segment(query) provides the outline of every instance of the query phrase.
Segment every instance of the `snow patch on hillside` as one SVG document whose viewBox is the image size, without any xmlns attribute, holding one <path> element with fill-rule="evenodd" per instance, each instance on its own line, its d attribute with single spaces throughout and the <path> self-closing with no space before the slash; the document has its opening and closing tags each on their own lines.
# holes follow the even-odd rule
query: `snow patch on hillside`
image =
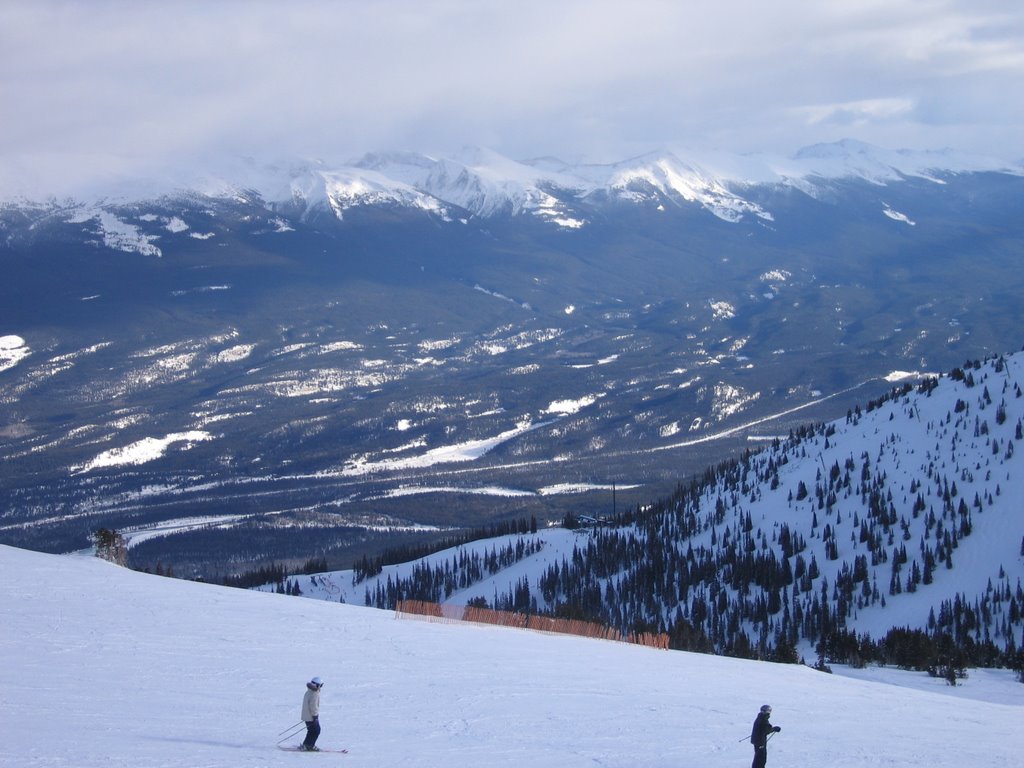
<svg viewBox="0 0 1024 768">
<path fill-rule="evenodd" d="M 0 337 L 0 372 L 14 367 L 22 360 L 28 356 L 31 352 L 24 339 L 16 335 L 8 335 Z"/>
<path fill-rule="evenodd" d="M 152 524 L 126 527 L 120 531 L 128 548 L 152 539 L 212 527 L 227 527 L 248 518 L 247 514 L 232 515 L 204 516 L 171 519 Z"/>
<path fill-rule="evenodd" d="M 161 249 L 152 243 L 160 237 L 145 234 L 136 226 L 121 219 L 113 213 L 98 207 L 85 207 L 70 217 L 67 222 L 75 224 L 95 222 L 105 246 L 112 249 L 126 252 L 158 257 L 162 256 Z"/>
<path fill-rule="evenodd" d="M 169 434 L 161 438 L 147 437 L 126 446 L 115 448 L 102 452 L 86 464 L 72 467 L 72 472 L 86 472 L 100 468 L 129 465 L 140 465 L 161 458 L 172 444 L 183 443 L 182 449 L 186 450 L 192 447 L 198 442 L 213 440 L 213 435 L 200 429 L 186 432 Z"/>
<path fill-rule="evenodd" d="M 571 415 L 577 413 L 581 410 L 594 404 L 603 395 L 588 395 L 583 397 L 575 399 L 563 399 L 552 401 L 543 412 L 544 414 Z"/>
<path fill-rule="evenodd" d="M 730 319 L 734 318 L 736 314 L 736 310 L 734 305 L 728 301 L 711 299 L 709 303 L 714 319 L 718 320 L 723 319 Z"/>
<path fill-rule="evenodd" d="M 328 354 L 340 351 L 359 351 L 365 348 L 362 345 L 356 342 L 341 340 L 320 345 L 319 350 L 320 354 Z"/>
<path fill-rule="evenodd" d="M 354 476 L 408 469 L 420 469 L 441 464 L 469 462 L 478 459 L 500 445 L 521 435 L 546 425 L 548 422 L 533 423 L 527 420 L 519 423 L 516 427 L 489 438 L 476 439 L 430 449 L 421 454 L 407 457 L 382 459 L 374 461 L 365 456 L 351 459 L 340 472 L 344 476 Z"/>
<path fill-rule="evenodd" d="M 379 496 L 371 497 L 371 500 L 377 498 L 396 498 L 432 494 L 462 494 L 508 498 L 515 498 L 535 495 L 530 491 L 496 486 L 474 487 L 434 486 L 401 486 L 388 490 Z"/>
<path fill-rule="evenodd" d="M 908 216 L 893 209 L 886 205 L 883 209 L 883 214 L 889 218 L 895 221 L 904 223 L 910 226 L 916 226 L 916 222 L 912 221 Z"/>
<path fill-rule="evenodd" d="M 716 420 L 721 421 L 742 411 L 751 403 L 760 398 L 760 393 L 756 392 L 750 393 L 739 387 L 722 383 L 716 383 L 713 388 L 713 401 L 711 411 Z"/>
<path fill-rule="evenodd" d="M 255 348 L 255 344 L 239 344 L 217 352 L 214 358 L 214 363 L 229 363 L 241 361 L 249 357 Z"/>
</svg>

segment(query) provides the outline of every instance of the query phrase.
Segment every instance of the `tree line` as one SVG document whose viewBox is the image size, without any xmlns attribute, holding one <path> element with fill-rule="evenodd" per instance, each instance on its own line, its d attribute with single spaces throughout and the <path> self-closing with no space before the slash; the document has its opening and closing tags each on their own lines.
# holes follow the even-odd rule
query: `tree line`
<svg viewBox="0 0 1024 768">
<path fill-rule="evenodd" d="M 954 571 L 958 549 L 1003 493 L 1000 483 L 1022 437 L 1022 422 L 1011 423 L 1009 401 L 1022 398 L 1020 387 L 1011 380 L 1000 357 L 986 362 L 970 361 L 947 377 L 964 391 L 947 413 L 924 424 L 930 442 L 926 449 L 904 443 L 900 418 L 922 426 L 919 398 L 930 398 L 939 389 L 941 377 L 929 377 L 916 386 L 906 384 L 847 414 L 847 425 L 857 427 L 866 414 L 888 407 L 891 430 L 878 434 L 876 447 L 843 452 L 834 425 L 804 425 L 760 452 L 751 452 L 709 468 L 666 498 L 642 508 L 628 509 L 588 531 L 569 557 L 548 566 L 534 584 L 522 579 L 503 594 L 494 594 L 490 607 L 600 622 L 623 632 L 665 632 L 674 648 L 790 662 L 799 661 L 796 646 L 810 642 L 819 652 L 819 664 L 877 661 L 931 671 L 953 680 L 967 666 L 1020 666 L 1018 640 L 1024 620 L 1024 589 L 1001 569 L 981 596 L 958 595 L 935 606 L 924 627 L 894 628 L 878 639 L 854 633 L 859 612 L 899 600 L 932 584 L 941 571 Z M 368 603 L 390 607 L 392 597 L 437 600 L 446 596 L 439 584 L 459 583 L 459 563 L 452 563 L 450 572 L 393 581 L 367 597 Z M 788 522 L 754 521 L 752 508 L 773 495 L 783 494 Z M 918 449 L 926 454 L 908 481 L 902 467 Z M 794 482 L 789 468 L 815 466 L 817 471 Z"/>
</svg>

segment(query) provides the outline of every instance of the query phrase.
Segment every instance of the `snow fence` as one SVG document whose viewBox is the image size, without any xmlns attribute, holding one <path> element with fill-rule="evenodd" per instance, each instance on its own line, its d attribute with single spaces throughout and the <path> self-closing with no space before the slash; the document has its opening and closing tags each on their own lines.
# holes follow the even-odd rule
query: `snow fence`
<svg viewBox="0 0 1024 768">
<path fill-rule="evenodd" d="M 668 651 L 668 635 L 663 633 L 635 633 L 624 635 L 616 629 L 593 622 L 549 617 L 452 604 L 444 604 L 415 600 L 399 600 L 396 606 L 396 618 L 420 618 L 432 621 L 451 623 L 469 622 L 603 639 L 636 644 Z"/>
</svg>

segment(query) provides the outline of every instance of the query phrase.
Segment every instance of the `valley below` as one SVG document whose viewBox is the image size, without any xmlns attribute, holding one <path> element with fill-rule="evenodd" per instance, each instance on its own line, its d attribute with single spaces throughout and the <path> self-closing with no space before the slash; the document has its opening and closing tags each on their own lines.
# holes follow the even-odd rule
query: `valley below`
<svg viewBox="0 0 1024 768">
<path fill-rule="evenodd" d="M 832 181 L 814 195 L 779 185 L 745 189 L 749 207 L 730 217 L 647 186 L 618 201 L 574 197 L 551 187 L 542 214 L 406 207 L 375 201 L 330 209 L 270 203 L 254 193 L 225 198 L 185 195 L 101 206 L 7 205 L 0 212 L 3 318 L 0 327 L 0 542 L 57 553 L 85 548 L 97 528 L 115 528 L 128 538 L 132 565 L 214 580 L 262 564 L 324 558 L 334 568 L 385 549 L 527 518 L 556 523 L 569 514 L 601 517 L 666 496 L 693 474 L 806 424 L 837 418 L 900 383 L 1020 346 L 1017 312 L 1024 286 L 1016 266 L 1024 237 L 1018 206 L 1021 176 L 969 173 L 942 180 Z"/>
</svg>

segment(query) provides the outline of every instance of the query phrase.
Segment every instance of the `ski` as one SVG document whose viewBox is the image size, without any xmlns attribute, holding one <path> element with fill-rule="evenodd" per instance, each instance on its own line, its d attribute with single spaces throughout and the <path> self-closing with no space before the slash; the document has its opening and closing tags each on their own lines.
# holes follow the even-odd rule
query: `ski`
<svg viewBox="0 0 1024 768">
<path fill-rule="evenodd" d="M 349 750 L 343 749 L 318 748 L 315 752 L 320 752 L 338 754 L 347 754 Z M 278 745 L 278 748 L 283 751 L 302 752 L 306 752 L 300 746 L 290 746 Z"/>
</svg>

